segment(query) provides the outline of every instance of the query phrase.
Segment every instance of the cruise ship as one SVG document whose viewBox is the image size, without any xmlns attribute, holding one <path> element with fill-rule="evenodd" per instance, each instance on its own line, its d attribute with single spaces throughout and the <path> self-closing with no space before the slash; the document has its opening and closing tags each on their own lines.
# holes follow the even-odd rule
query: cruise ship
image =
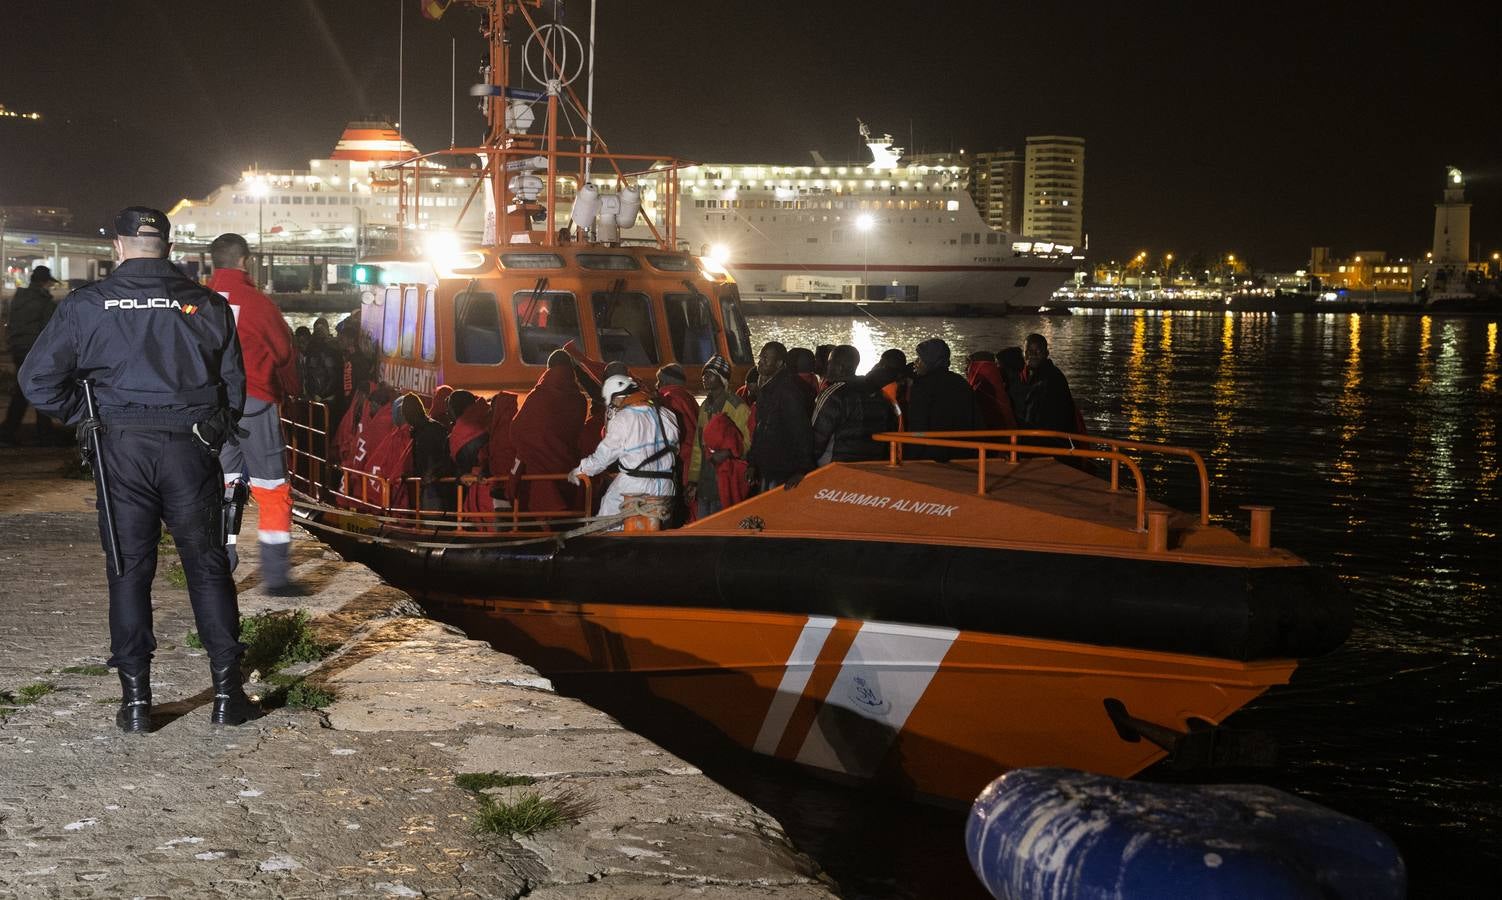
<svg viewBox="0 0 1502 900">
<path fill-rule="evenodd" d="M 698 163 L 678 170 L 675 193 L 678 234 L 687 248 L 727 269 L 746 295 L 898 299 L 1036 308 L 1073 275 L 1077 248 L 995 231 L 984 222 L 967 189 L 963 167 L 906 164 L 889 136 L 871 136 L 862 125 L 871 160 L 841 164 Z M 312 160 L 306 170 L 246 170 L 236 184 L 222 186 L 204 199 L 182 201 L 169 213 L 180 236 L 203 242 L 224 231 L 238 231 L 269 253 L 295 255 L 312 252 L 312 247 L 352 246 L 356 255 L 387 243 L 397 230 L 454 232 L 464 243 L 480 241 L 486 216 L 482 191 L 475 190 L 479 172 L 467 177 L 451 168 L 401 184 L 385 167 L 420 153 L 387 122 L 352 122 L 327 159 Z M 643 213 L 659 226 L 665 224 L 667 189 L 660 169 L 650 169 L 638 177 Z M 576 177 L 560 176 L 557 221 L 565 223 L 579 183 Z M 616 188 L 614 175 L 595 174 L 591 179 L 604 195 Z M 620 234 L 623 241 L 651 236 L 642 220 Z"/>
<path fill-rule="evenodd" d="M 862 127 L 871 161 L 836 165 L 700 164 L 682 171 L 678 231 L 694 250 L 728 268 L 745 296 L 838 294 L 846 298 L 913 299 L 943 303 L 1004 303 L 1011 307 L 1037 308 L 1074 275 L 1076 247 L 1011 235 L 987 226 L 966 189 L 967 170 L 957 166 L 906 165 L 888 135 L 872 136 Z M 650 189 L 644 193 L 644 207 L 654 208 Z"/>
<path fill-rule="evenodd" d="M 385 169 L 390 165 L 420 154 L 389 122 L 358 121 L 349 123 L 328 158 L 311 160 L 306 170 L 246 169 L 236 183 L 223 185 L 203 199 L 181 199 L 168 213 L 179 241 L 206 242 L 225 232 L 237 232 L 268 253 L 300 254 L 315 246 L 341 246 L 359 255 L 361 249 L 387 240 L 403 223 L 416 230 L 449 230 L 478 239 L 485 214 L 480 200 L 470 202 L 478 175 L 466 177 L 449 173 L 421 179 L 421 193 L 409 199 L 404 223 L 400 185 Z"/>
</svg>

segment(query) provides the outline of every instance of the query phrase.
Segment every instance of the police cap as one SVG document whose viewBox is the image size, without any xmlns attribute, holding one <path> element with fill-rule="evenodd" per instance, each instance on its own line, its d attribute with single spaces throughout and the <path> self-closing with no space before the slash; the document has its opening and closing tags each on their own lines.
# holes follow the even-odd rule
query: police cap
<svg viewBox="0 0 1502 900">
<path fill-rule="evenodd" d="M 124 209 L 117 214 L 115 221 L 116 235 L 124 237 L 159 237 L 164 241 L 170 239 L 170 223 L 165 213 L 155 209 L 141 206 L 132 206 Z"/>
</svg>

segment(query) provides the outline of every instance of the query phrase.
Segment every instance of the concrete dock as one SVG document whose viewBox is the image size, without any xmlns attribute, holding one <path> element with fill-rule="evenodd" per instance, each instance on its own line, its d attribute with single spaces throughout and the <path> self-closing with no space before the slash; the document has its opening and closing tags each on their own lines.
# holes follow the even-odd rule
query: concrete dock
<svg viewBox="0 0 1502 900">
<path fill-rule="evenodd" d="M 323 660 L 282 670 L 335 698 L 321 708 L 283 707 L 239 729 L 210 727 L 207 659 L 186 640 L 193 626 L 186 590 L 173 585 L 170 548 L 164 550 L 155 587 L 157 652 L 153 670 L 153 734 L 127 737 L 113 727 L 119 681 L 101 668 L 109 652 L 104 561 L 96 533 L 93 482 L 63 475 L 75 458 L 71 449 L 0 449 L 0 773 L 0 897 L 247 897 L 816 898 L 833 896 L 834 885 L 789 842 L 777 820 L 596 709 L 555 693 L 547 680 L 527 666 L 422 615 L 410 598 L 301 533 L 293 545 L 294 575 L 312 594 L 294 599 L 271 598 L 258 588 L 253 518 L 248 514 L 238 579 L 242 615 L 293 608 L 307 610 L 314 639 L 336 648 Z M 563 801 L 572 814 L 563 825 L 528 837 L 478 832 L 475 825 L 486 799 L 454 782 L 459 773 L 497 773 L 532 785 L 486 788 L 486 796 L 503 802 L 528 792 Z"/>
</svg>

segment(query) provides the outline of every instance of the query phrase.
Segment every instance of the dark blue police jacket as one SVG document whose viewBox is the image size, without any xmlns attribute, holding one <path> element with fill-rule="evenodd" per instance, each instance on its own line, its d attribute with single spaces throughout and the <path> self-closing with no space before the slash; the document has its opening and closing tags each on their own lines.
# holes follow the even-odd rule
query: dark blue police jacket
<svg viewBox="0 0 1502 900">
<path fill-rule="evenodd" d="M 93 379 L 101 419 L 108 423 L 183 429 L 207 418 L 216 408 L 227 407 L 237 420 L 243 410 L 246 378 L 232 310 L 221 296 L 194 282 L 166 259 L 138 258 L 122 261 L 109 277 L 69 294 L 37 339 L 17 376 L 29 402 L 48 415 L 72 424 L 83 417 L 83 395 L 77 379 Z"/>
</svg>

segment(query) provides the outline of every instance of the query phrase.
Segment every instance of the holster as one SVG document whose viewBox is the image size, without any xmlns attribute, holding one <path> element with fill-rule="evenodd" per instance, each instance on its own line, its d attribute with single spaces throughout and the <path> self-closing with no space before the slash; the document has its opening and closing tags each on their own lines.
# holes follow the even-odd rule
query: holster
<svg viewBox="0 0 1502 900">
<path fill-rule="evenodd" d="M 236 543 L 244 512 L 249 496 L 249 487 L 246 481 L 238 479 L 225 485 L 220 520 L 220 542 L 227 546 Z"/>
</svg>

